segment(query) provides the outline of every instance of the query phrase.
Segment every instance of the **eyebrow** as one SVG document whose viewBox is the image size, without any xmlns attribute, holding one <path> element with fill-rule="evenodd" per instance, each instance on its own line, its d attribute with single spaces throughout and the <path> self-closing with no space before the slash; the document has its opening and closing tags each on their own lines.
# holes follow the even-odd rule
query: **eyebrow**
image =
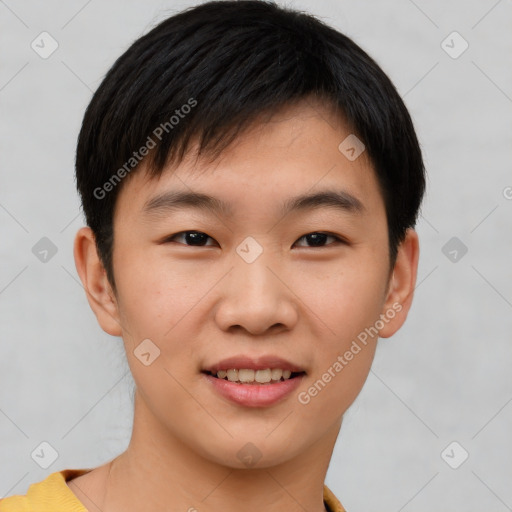
<svg viewBox="0 0 512 512">
<path fill-rule="evenodd" d="M 143 213 L 148 216 L 156 216 L 170 213 L 187 208 L 197 209 L 226 217 L 233 216 L 232 205 L 212 196 L 198 192 L 188 191 L 169 191 L 157 195 L 146 202 L 143 207 Z M 281 204 L 280 213 L 283 217 L 291 212 L 313 210 L 324 208 L 331 208 L 336 210 L 354 214 L 361 214 L 365 211 L 365 207 L 357 197 L 343 190 L 322 190 L 314 193 L 304 194 L 289 198 Z"/>
</svg>

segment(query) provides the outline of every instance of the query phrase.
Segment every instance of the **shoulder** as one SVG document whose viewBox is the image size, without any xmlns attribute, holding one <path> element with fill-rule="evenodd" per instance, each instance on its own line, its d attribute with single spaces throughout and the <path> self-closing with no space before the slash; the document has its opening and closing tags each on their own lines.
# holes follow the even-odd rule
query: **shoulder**
<svg viewBox="0 0 512 512">
<path fill-rule="evenodd" d="M 86 508 L 82 504 L 73 493 L 66 484 L 67 480 L 80 476 L 90 471 L 90 469 L 66 469 L 61 471 L 50 474 L 44 480 L 30 485 L 25 495 L 13 495 L 0 500 L 0 512 L 87 512 Z"/>
<path fill-rule="evenodd" d="M 325 507 L 328 512 L 346 512 L 345 508 L 343 507 L 341 503 L 336 497 L 332 491 L 324 484 L 323 496 L 324 502 Z"/>
</svg>

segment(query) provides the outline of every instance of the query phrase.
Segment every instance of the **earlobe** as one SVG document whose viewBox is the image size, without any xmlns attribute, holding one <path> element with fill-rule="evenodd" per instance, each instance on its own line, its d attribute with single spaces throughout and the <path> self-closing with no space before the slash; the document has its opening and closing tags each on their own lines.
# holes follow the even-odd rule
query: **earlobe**
<svg viewBox="0 0 512 512">
<path fill-rule="evenodd" d="M 397 257 L 390 281 L 385 302 L 381 314 L 381 318 L 385 315 L 386 321 L 384 326 L 379 333 L 379 337 L 388 338 L 398 331 L 405 321 L 409 310 L 411 306 L 416 284 L 417 271 L 419 256 L 419 243 L 418 236 L 415 230 L 408 228 L 405 238 L 398 248 Z"/>
<path fill-rule="evenodd" d="M 106 332 L 114 336 L 122 336 L 122 331 L 117 302 L 111 286 L 107 278 L 106 272 L 97 252 L 94 234 L 89 227 L 83 227 L 76 233 L 74 244 L 74 256 L 76 268 L 87 296 L 88 302 L 96 317 L 101 328 Z"/>
</svg>

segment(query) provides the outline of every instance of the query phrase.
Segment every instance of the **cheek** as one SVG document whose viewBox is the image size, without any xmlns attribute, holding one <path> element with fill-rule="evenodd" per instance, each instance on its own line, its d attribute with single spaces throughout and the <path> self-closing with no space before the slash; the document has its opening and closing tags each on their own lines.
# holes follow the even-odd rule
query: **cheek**
<svg viewBox="0 0 512 512">
<path fill-rule="evenodd" d="M 307 386 L 300 390 L 297 399 L 303 421 L 313 425 L 318 424 L 318 418 L 321 417 L 324 426 L 328 426 L 338 421 L 350 407 L 359 394 L 367 378 L 375 352 L 375 343 L 362 345 L 353 352 L 349 350 L 352 355 L 350 361 L 346 360 L 345 352 L 341 352 L 339 356 L 333 357 L 322 368 L 317 374 L 313 375 Z"/>
<path fill-rule="evenodd" d="M 313 320 L 318 339 L 322 340 L 327 353 L 336 350 L 343 350 L 344 346 L 348 343 L 367 327 L 374 324 L 379 317 L 384 299 L 385 283 L 385 269 L 374 260 L 361 262 L 362 258 L 352 259 L 346 258 L 335 264 L 328 266 L 319 266 L 315 269 L 311 268 L 304 268 L 304 272 L 294 279 L 294 291 L 304 304 L 304 316 Z"/>
<path fill-rule="evenodd" d="M 118 268 L 118 287 L 120 299 L 119 304 L 120 314 L 127 331 L 135 333 L 139 336 L 161 338 L 191 309 L 201 295 L 203 286 L 190 273 L 162 258 L 148 259 L 147 254 L 139 254 L 135 253 L 131 255 L 125 254 Z"/>
<path fill-rule="evenodd" d="M 150 390 L 154 388 L 162 394 L 172 393 L 174 380 L 168 372 L 179 379 L 183 379 L 197 371 L 197 354 L 201 352 L 199 332 L 201 324 L 197 317 L 204 314 L 204 301 L 201 300 L 212 286 L 212 272 L 200 274 L 190 266 L 171 264 L 168 258 L 161 257 L 148 260 L 147 254 L 137 253 L 130 254 L 126 251 L 118 267 L 119 283 L 118 289 L 120 298 L 118 302 L 126 352 L 134 379 L 141 389 Z M 144 340 L 149 339 L 157 348 L 149 344 L 149 352 L 154 351 L 158 356 L 147 368 L 136 356 L 141 352 Z M 162 381 L 169 383 L 169 389 L 161 386 Z"/>
<path fill-rule="evenodd" d="M 304 406 L 303 414 L 307 420 L 315 421 L 315 417 L 320 414 L 333 421 L 344 413 L 358 395 L 368 375 L 375 352 L 377 337 L 372 329 L 379 317 L 384 299 L 385 279 L 385 269 L 373 260 L 350 265 L 347 262 L 336 271 L 323 274 L 317 273 L 315 278 L 302 279 L 300 291 L 309 310 L 308 316 L 315 319 L 314 324 L 318 330 L 315 337 L 320 345 L 313 355 L 315 372 L 298 394 L 298 402 Z"/>
<path fill-rule="evenodd" d="M 139 391 L 156 415 L 160 415 L 160 411 L 165 411 L 171 400 L 176 408 L 190 406 L 187 401 L 187 395 L 178 383 L 195 371 L 194 344 L 190 342 L 184 343 L 186 336 L 191 337 L 190 319 L 188 315 L 193 315 L 193 310 L 202 294 L 207 283 L 197 288 L 198 283 L 192 282 L 189 274 L 168 267 L 163 259 L 149 261 L 146 254 L 134 253 L 129 256 L 126 252 L 118 269 L 119 312 L 123 329 L 123 339 L 130 369 Z"/>
</svg>

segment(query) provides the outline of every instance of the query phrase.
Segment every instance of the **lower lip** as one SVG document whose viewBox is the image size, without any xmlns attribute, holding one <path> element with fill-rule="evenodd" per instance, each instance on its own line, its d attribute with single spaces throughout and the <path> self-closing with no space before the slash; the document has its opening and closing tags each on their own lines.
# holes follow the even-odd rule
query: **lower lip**
<svg viewBox="0 0 512 512">
<path fill-rule="evenodd" d="M 223 379 L 217 378 L 209 374 L 203 373 L 205 377 L 212 386 L 214 390 L 222 396 L 239 405 L 247 407 L 263 407 L 270 406 L 282 400 L 293 392 L 301 383 L 305 374 L 301 374 L 296 377 L 270 384 L 242 384 L 233 382 Z"/>
</svg>

